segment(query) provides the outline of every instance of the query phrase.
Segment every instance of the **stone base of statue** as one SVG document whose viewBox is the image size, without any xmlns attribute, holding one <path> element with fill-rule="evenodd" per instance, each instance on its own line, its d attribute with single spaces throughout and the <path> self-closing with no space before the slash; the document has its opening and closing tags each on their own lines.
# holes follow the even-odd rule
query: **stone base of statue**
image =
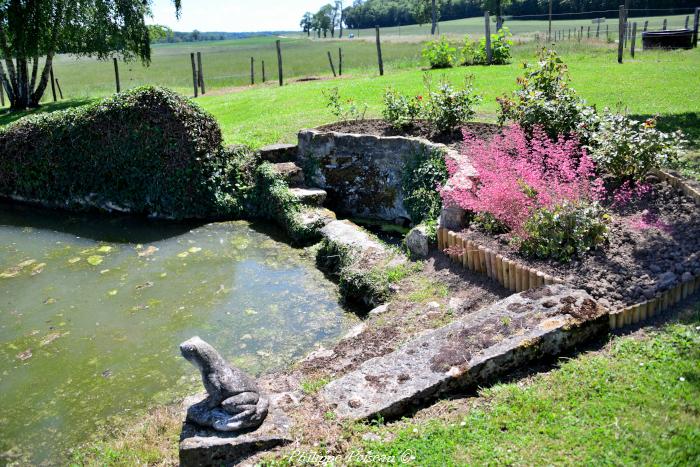
<svg viewBox="0 0 700 467">
<path fill-rule="evenodd" d="M 235 433 L 218 431 L 185 421 L 181 434 L 179 448 L 179 459 L 181 467 L 200 466 L 233 466 L 243 461 L 254 454 L 291 443 L 292 439 L 290 434 L 291 420 L 271 403 L 267 416 L 259 427 L 246 431 L 240 431 Z M 198 403 L 205 395 L 185 401 L 188 407 Z"/>
</svg>

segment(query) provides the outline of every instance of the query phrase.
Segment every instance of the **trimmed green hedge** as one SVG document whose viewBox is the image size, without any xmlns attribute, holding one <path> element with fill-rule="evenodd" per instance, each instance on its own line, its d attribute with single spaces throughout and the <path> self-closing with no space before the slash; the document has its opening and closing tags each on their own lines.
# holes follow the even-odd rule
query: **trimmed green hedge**
<svg viewBox="0 0 700 467">
<path fill-rule="evenodd" d="M 59 112 L 26 117 L 0 130 L 0 195 L 40 202 L 73 209 L 91 207 L 102 209 L 123 209 L 131 212 L 173 218 L 198 218 L 225 215 L 242 208 L 231 204 L 235 197 L 232 191 L 230 151 L 223 151 L 221 130 L 214 118 L 187 99 L 167 89 L 152 87 L 141 87 L 124 92 L 94 104 Z"/>
</svg>

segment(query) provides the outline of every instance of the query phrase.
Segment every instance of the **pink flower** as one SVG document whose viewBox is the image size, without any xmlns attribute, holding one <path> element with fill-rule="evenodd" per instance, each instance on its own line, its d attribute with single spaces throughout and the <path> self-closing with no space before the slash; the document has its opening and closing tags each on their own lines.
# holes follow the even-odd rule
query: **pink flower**
<svg viewBox="0 0 700 467">
<path fill-rule="evenodd" d="M 534 210 L 543 207 L 551 207 L 565 201 L 574 202 L 599 200 L 603 193 L 603 181 L 595 177 L 595 164 L 581 147 L 576 137 L 561 137 L 556 141 L 550 140 L 541 128 L 535 128 L 530 139 L 518 125 L 507 128 L 488 143 L 465 131 L 462 151 L 455 159 L 447 161 L 449 180 L 441 192 L 444 203 L 459 206 L 470 211 L 491 214 L 518 235 L 524 235 L 523 226 Z"/>
</svg>

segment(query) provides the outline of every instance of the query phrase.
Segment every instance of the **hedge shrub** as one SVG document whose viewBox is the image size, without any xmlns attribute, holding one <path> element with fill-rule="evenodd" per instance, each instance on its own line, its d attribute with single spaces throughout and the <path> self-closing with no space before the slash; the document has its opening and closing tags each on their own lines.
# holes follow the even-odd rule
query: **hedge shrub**
<svg viewBox="0 0 700 467">
<path fill-rule="evenodd" d="M 70 208 L 96 207 L 102 209 L 121 209 L 136 213 L 175 218 L 200 218 L 227 214 L 232 195 L 221 191 L 229 187 L 230 153 L 223 150 L 221 130 L 213 117 L 188 100 L 169 90 L 155 87 L 141 87 L 124 92 L 94 104 L 59 112 L 26 117 L 0 130 L 0 194 Z"/>
</svg>

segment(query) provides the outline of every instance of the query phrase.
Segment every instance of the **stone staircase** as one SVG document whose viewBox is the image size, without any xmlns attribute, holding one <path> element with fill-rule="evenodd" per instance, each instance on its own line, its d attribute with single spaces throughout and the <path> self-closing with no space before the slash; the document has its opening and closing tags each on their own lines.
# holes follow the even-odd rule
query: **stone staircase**
<svg viewBox="0 0 700 467">
<path fill-rule="evenodd" d="M 320 188 L 307 186 L 303 170 L 296 162 L 298 149 L 296 145 L 286 144 L 274 144 L 260 149 L 259 154 L 262 160 L 270 162 L 277 173 L 281 175 L 290 188 L 291 192 L 304 207 L 299 215 L 299 221 L 304 225 L 322 227 L 335 220 L 336 216 L 333 212 L 323 207 L 327 197 L 327 192 Z"/>
</svg>

